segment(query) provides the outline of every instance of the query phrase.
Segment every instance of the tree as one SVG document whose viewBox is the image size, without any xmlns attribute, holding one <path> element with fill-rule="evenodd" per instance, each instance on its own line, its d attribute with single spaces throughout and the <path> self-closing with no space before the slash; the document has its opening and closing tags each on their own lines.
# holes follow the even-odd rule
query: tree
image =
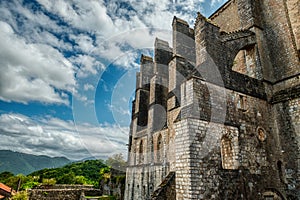
<svg viewBox="0 0 300 200">
<path fill-rule="evenodd" d="M 57 183 L 60 184 L 75 184 L 75 176 L 74 172 L 70 172 L 68 173 L 63 175 L 57 179 Z"/>
<path fill-rule="evenodd" d="M 100 177 L 100 180 L 105 179 L 110 179 L 110 174 L 111 176 L 110 171 L 110 167 L 103 167 L 105 168 L 101 168 L 99 173 Z"/>
<path fill-rule="evenodd" d="M 28 195 L 26 191 L 22 191 L 20 192 L 19 192 L 10 199 L 15 200 L 28 200 L 28 198 L 29 200 Z"/>
<path fill-rule="evenodd" d="M 0 174 L 0 182 L 5 182 L 5 180 L 9 178 L 14 176 L 14 174 L 10 172 L 6 171 L 5 171 L 1 173 Z"/>
<path fill-rule="evenodd" d="M 87 185 L 88 183 L 87 177 L 86 179 L 84 176 L 75 176 L 75 184 Z"/>
<path fill-rule="evenodd" d="M 46 179 L 48 178 L 43 178 L 42 181 L 43 184 L 46 185 L 55 185 L 56 183 L 56 179 L 54 178 L 50 178 Z"/>
<path fill-rule="evenodd" d="M 127 164 L 123 157 L 123 154 L 121 153 L 117 154 L 115 154 L 110 157 L 106 160 L 106 164 L 111 167 L 118 170 L 123 171 L 127 170 L 126 169 Z"/>
<path fill-rule="evenodd" d="M 15 190 L 17 190 L 18 189 L 18 185 L 19 181 L 21 182 L 21 186 L 24 182 L 25 184 L 28 180 L 29 181 L 30 178 L 29 178 L 22 174 L 19 174 L 15 176 L 12 176 L 6 179 L 3 183 L 7 185 Z M 23 188 L 19 188 L 20 189 L 21 189 Z"/>
</svg>

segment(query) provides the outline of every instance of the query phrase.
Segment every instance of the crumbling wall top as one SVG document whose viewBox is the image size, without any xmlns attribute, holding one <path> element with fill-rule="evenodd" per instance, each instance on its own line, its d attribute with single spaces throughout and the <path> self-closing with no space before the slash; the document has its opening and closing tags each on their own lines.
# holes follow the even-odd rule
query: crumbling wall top
<svg viewBox="0 0 300 200">
<path fill-rule="evenodd" d="M 189 25 L 186 21 L 175 16 L 173 18 L 172 25 L 176 24 L 174 23 L 179 23 L 183 24 L 187 26 L 189 26 Z"/>
<path fill-rule="evenodd" d="M 153 63 L 153 58 L 149 56 L 147 56 L 143 54 L 141 56 L 140 63 L 143 64 L 149 63 Z"/>
<path fill-rule="evenodd" d="M 169 43 L 168 42 L 163 40 L 156 37 L 155 40 L 155 41 L 154 45 L 155 49 L 160 49 L 170 51 Z"/>
<path fill-rule="evenodd" d="M 212 19 L 211 20 L 216 17 L 228 7 L 234 0 L 229 0 L 226 2 L 218 9 L 212 14 L 208 17 L 208 19 Z"/>
<path fill-rule="evenodd" d="M 219 29 L 220 27 L 212 21 L 204 16 L 199 12 L 197 12 L 197 17 L 195 23 L 195 28 L 199 23 L 204 22 L 214 26 L 215 27 Z"/>
</svg>

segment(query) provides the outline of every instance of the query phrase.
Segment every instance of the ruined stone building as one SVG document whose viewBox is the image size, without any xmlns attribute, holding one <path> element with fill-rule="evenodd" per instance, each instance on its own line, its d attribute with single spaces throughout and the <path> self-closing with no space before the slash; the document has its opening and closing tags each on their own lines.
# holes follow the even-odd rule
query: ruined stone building
<svg viewBox="0 0 300 200">
<path fill-rule="evenodd" d="M 300 67 L 299 63 L 300 47 L 300 0 L 230 0 L 208 18 L 203 17 L 199 12 L 193 28 L 189 27 L 188 23 L 175 17 L 172 24 L 173 30 L 173 48 L 165 41 L 156 38 L 153 58 L 142 55 L 140 71 L 137 75 L 135 99 L 133 103 L 131 129 L 129 139 L 129 151 L 125 198 L 127 200 L 166 199 L 174 200 L 191 199 L 245 199 L 249 200 L 269 199 L 300 199 Z"/>
</svg>

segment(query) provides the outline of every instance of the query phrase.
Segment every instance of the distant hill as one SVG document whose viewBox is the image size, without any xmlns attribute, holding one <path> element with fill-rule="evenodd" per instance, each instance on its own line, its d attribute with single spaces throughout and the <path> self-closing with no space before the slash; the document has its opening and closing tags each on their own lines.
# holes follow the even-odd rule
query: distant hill
<svg viewBox="0 0 300 200">
<path fill-rule="evenodd" d="M 99 159 L 93 156 L 89 157 L 87 157 L 77 161 L 80 162 L 90 160 L 97 160 Z M 75 162 L 76 162 L 76 161 L 75 160 Z"/>
<path fill-rule="evenodd" d="M 101 169 L 109 170 L 109 168 L 104 164 L 102 160 L 89 160 L 85 161 L 79 161 L 68 164 L 62 167 L 49 169 L 44 169 L 31 173 L 30 176 L 37 176 L 41 177 L 45 179 L 55 179 L 57 184 L 82 184 L 86 183 L 91 184 L 97 184 L 99 180 L 100 172 Z"/>
<path fill-rule="evenodd" d="M 43 156 L 39 156 L 28 154 L 23 153 L 15 152 L 8 150 L 0 150 L 0 173 L 6 171 L 12 172 L 14 174 L 22 174 L 26 175 L 38 170 L 40 170 L 46 168 L 54 168 L 63 166 L 71 162 L 70 160 L 64 157 L 52 157 L 41 155 Z"/>
</svg>

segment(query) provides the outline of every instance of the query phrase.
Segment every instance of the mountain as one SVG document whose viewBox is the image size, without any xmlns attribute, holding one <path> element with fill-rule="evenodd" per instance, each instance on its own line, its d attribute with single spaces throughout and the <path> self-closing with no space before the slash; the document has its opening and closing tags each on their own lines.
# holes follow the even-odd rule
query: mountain
<svg viewBox="0 0 300 200">
<path fill-rule="evenodd" d="M 26 175 L 38 170 L 40 170 L 46 168 L 54 168 L 63 166 L 71 162 L 70 160 L 64 157 L 51 157 L 42 155 L 40 156 L 10 151 L 11 150 L 0 150 L 0 173 L 6 171 L 12 172 L 14 174 L 22 174 Z"/>
</svg>

